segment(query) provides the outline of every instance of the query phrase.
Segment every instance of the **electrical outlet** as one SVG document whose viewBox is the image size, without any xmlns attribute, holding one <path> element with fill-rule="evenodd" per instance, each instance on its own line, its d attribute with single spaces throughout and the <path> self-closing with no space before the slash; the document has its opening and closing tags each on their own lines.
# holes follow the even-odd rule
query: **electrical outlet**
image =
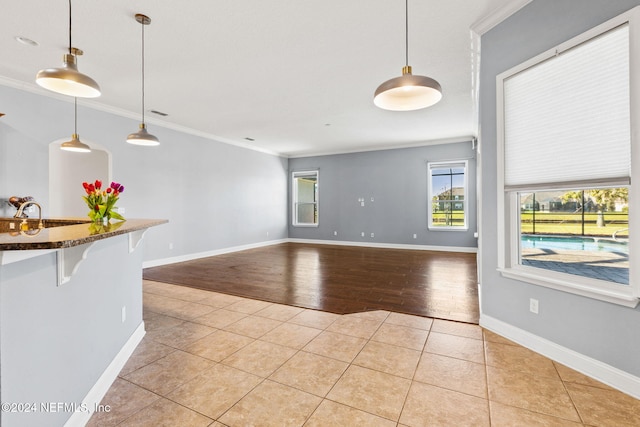
<svg viewBox="0 0 640 427">
<path fill-rule="evenodd" d="M 537 314 L 539 313 L 539 301 L 536 299 L 530 298 L 530 312 Z"/>
<path fill-rule="evenodd" d="M 126 320 L 126 306 L 123 306 L 121 310 L 121 321 L 123 324 Z"/>
<path fill-rule="evenodd" d="M 169 250 L 172 250 L 174 246 L 173 243 L 169 243 Z"/>
<path fill-rule="evenodd" d="M 371 238 L 374 238 L 375 235 L 373 234 L 375 233 L 371 233 L 370 237 L 371 235 Z"/>
<path fill-rule="evenodd" d="M 365 232 L 361 232 L 361 237 L 365 237 Z"/>
<path fill-rule="evenodd" d="M 269 237 L 269 231 L 266 232 L 266 237 Z"/>
<path fill-rule="evenodd" d="M 374 202 L 374 197 L 371 197 L 370 200 L 372 202 Z"/>
<path fill-rule="evenodd" d="M 417 239 L 417 234 L 414 233 L 413 235 L 413 239 Z"/>
<path fill-rule="evenodd" d="M 335 236 L 337 236 L 338 232 L 337 234 L 337 231 L 334 231 L 333 234 Z"/>
</svg>

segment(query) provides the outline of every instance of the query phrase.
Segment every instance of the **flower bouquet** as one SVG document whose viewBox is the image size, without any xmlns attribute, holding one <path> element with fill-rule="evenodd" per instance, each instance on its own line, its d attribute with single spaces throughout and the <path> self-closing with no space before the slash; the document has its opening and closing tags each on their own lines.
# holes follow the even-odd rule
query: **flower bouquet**
<svg viewBox="0 0 640 427">
<path fill-rule="evenodd" d="M 87 194 L 83 198 L 90 210 L 88 216 L 95 222 L 107 222 L 112 218 L 118 220 L 126 220 L 119 213 L 115 211 L 116 207 L 115 204 L 119 198 L 119 194 L 124 191 L 124 186 L 113 181 L 108 188 L 102 191 L 102 183 L 99 179 L 92 183 L 83 182 L 83 186 Z"/>
</svg>

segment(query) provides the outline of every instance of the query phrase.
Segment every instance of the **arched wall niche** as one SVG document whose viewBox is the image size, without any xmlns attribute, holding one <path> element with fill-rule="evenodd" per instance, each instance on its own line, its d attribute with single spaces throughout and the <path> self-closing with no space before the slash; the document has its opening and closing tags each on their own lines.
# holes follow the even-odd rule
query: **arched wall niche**
<svg viewBox="0 0 640 427">
<path fill-rule="evenodd" d="M 81 196 L 85 195 L 82 182 L 94 182 L 97 178 L 107 184 L 111 181 L 112 170 L 112 154 L 99 144 L 83 139 L 83 142 L 91 147 L 91 153 L 80 153 L 61 150 L 59 146 L 70 138 L 64 138 L 49 143 L 49 216 L 53 218 L 66 217 L 78 217 L 83 218 L 87 216 L 88 208 Z"/>
</svg>

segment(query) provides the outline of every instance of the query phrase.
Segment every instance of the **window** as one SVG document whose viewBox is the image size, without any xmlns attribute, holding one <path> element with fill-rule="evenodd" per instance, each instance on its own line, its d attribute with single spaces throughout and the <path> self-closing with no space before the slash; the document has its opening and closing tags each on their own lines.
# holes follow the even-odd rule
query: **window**
<svg viewBox="0 0 640 427">
<path fill-rule="evenodd" d="M 633 148 L 639 143 L 631 130 L 636 125 L 639 97 L 637 73 L 630 73 L 632 64 L 637 64 L 640 57 L 630 42 L 637 30 L 640 8 L 636 8 L 498 76 L 498 223 L 499 271 L 507 277 L 632 307 L 637 306 L 640 295 L 640 272 L 629 265 L 629 254 L 638 238 L 637 219 L 629 201 L 639 199 L 640 186 L 630 180 L 640 173 L 640 152 Z"/>
<path fill-rule="evenodd" d="M 317 227 L 319 218 L 318 211 L 318 191 L 319 171 L 302 171 L 300 172 L 293 172 L 292 190 L 293 218 L 292 222 L 294 226 L 300 226 Z"/>
<path fill-rule="evenodd" d="M 430 204 L 428 211 L 428 229 L 433 230 L 467 230 L 467 161 L 428 163 L 428 197 Z"/>
</svg>

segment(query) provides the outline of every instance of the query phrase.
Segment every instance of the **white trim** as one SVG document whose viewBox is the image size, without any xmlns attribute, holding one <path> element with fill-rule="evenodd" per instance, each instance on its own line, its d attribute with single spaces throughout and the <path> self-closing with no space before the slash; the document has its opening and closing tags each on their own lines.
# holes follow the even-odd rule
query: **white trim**
<svg viewBox="0 0 640 427">
<path fill-rule="evenodd" d="M 481 36 L 505 20 L 531 2 L 533 0 L 514 0 L 510 2 L 496 9 L 495 9 L 486 16 L 477 21 L 471 25 L 470 30 L 477 35 Z"/>
<path fill-rule="evenodd" d="M 427 226 L 430 231 L 468 231 L 468 200 L 468 189 L 469 159 L 461 159 L 459 160 L 454 160 L 432 161 L 427 162 L 427 171 L 428 175 L 427 190 Z M 463 178 L 463 198 L 462 202 L 463 206 L 463 226 L 433 226 L 433 199 L 434 195 L 432 192 L 433 188 L 433 177 L 432 170 L 441 167 L 450 167 L 453 165 L 463 165 L 464 169 Z"/>
<path fill-rule="evenodd" d="M 113 383 L 117 378 L 119 373 L 125 365 L 138 345 L 142 340 L 145 334 L 144 322 L 141 322 L 134 332 L 108 366 L 94 385 L 89 391 L 82 402 L 82 408 L 87 408 L 87 411 L 76 411 L 67 421 L 63 427 L 80 427 L 85 426 Z"/>
<path fill-rule="evenodd" d="M 165 121 L 152 117 L 145 116 L 145 122 L 153 124 L 160 127 L 222 143 L 264 153 L 280 157 L 287 157 L 286 155 L 267 149 L 223 137 Z M 34 84 L 29 84 L 17 81 L 0 75 L 0 85 L 55 99 L 66 102 L 73 102 L 73 98 L 68 96 L 58 94 L 45 90 Z M 106 105 L 99 102 L 82 98 L 78 100 L 78 104 L 99 111 L 130 119 L 139 121 L 139 113 L 135 113 L 122 109 Z"/>
<path fill-rule="evenodd" d="M 270 246 L 285 243 L 301 243 L 331 245 L 380 248 L 417 250 L 428 251 L 450 252 L 463 253 L 478 253 L 477 248 L 471 247 L 436 246 L 404 244 L 380 243 L 355 242 L 349 241 L 338 241 L 288 238 L 284 239 L 261 242 L 253 244 L 236 246 L 209 251 L 147 261 L 143 262 L 143 268 L 148 268 L 193 260 L 251 249 Z"/>
<path fill-rule="evenodd" d="M 295 243 L 301 243 L 344 246 L 364 247 L 377 248 L 400 249 L 447 252 L 472 253 L 477 253 L 477 248 L 471 247 L 438 246 L 424 245 L 401 244 L 385 243 L 358 242 L 350 241 L 339 241 L 323 240 L 305 239 L 289 238 L 286 242 Z"/>
<path fill-rule="evenodd" d="M 319 227 L 319 206 L 320 208 L 319 199 L 319 187 L 320 183 L 319 174 L 319 168 L 314 169 L 308 169 L 292 171 L 291 174 L 291 207 L 292 211 L 291 216 L 291 225 L 294 227 Z M 311 177 L 315 175 L 314 202 L 298 202 L 298 182 L 297 178 Z M 313 223 L 298 223 L 298 207 L 300 204 L 315 205 L 316 219 L 317 221 Z"/>
<path fill-rule="evenodd" d="M 194 253 L 172 257 L 153 260 L 143 262 L 143 268 L 147 268 L 170 264 L 187 261 L 219 255 L 268 246 L 287 242 L 287 239 L 281 239 L 279 240 L 274 240 L 261 242 L 218 249 L 202 252 Z"/>
<path fill-rule="evenodd" d="M 553 360 L 625 393 L 640 400 L 640 378 L 602 362 L 579 353 L 497 319 L 480 313 L 480 326 L 519 344 Z"/>
</svg>

